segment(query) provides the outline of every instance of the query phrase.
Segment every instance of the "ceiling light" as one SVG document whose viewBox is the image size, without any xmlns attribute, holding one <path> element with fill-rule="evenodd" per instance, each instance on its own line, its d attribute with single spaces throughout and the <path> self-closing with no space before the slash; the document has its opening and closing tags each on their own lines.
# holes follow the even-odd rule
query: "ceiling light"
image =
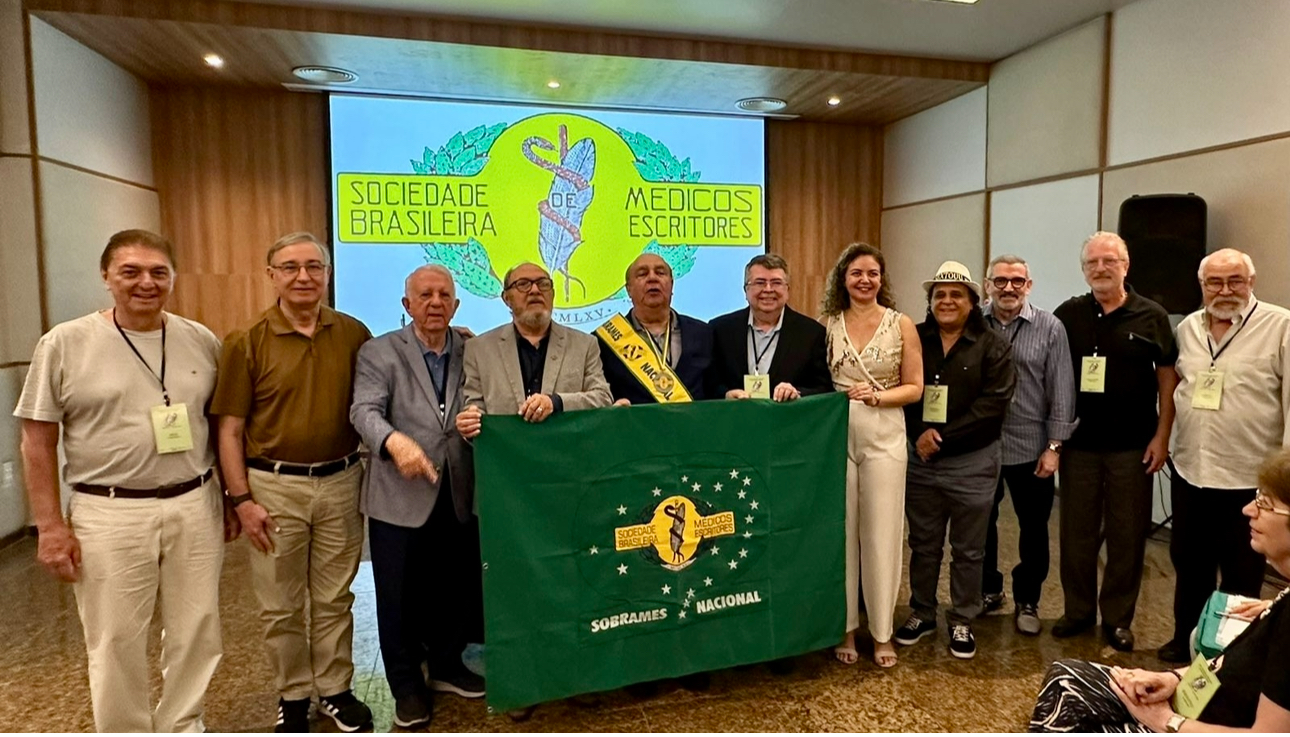
<svg viewBox="0 0 1290 737">
<path fill-rule="evenodd" d="M 216 69 L 220 69 L 224 67 L 225 62 L 222 57 L 213 53 L 205 55 L 203 58 L 204 62 L 210 67 Z"/>
<path fill-rule="evenodd" d="M 359 79 L 356 73 L 340 68 L 324 66 L 302 66 L 292 69 L 293 75 L 301 79 L 309 82 L 327 84 L 349 84 Z"/>
<path fill-rule="evenodd" d="M 934 1 L 973 5 L 979 1 L 977 0 L 934 0 Z"/>
<path fill-rule="evenodd" d="M 838 106 L 841 102 L 840 98 L 836 96 L 831 96 L 833 97 L 828 98 L 827 103 L 830 106 Z"/>
<path fill-rule="evenodd" d="M 738 100 L 735 107 L 748 112 L 760 112 L 767 113 L 782 110 L 787 106 L 787 102 L 781 99 L 769 97 L 751 97 Z"/>
<path fill-rule="evenodd" d="M 557 80 L 552 80 L 547 83 L 547 87 L 551 89 L 558 89 L 561 85 Z"/>
</svg>

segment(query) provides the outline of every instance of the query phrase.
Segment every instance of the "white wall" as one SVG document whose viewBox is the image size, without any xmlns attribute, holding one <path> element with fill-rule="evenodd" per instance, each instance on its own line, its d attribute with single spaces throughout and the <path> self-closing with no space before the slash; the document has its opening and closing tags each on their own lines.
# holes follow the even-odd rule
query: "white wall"
<svg viewBox="0 0 1290 737">
<path fill-rule="evenodd" d="M 882 246 L 897 308 L 918 323 L 924 319 L 927 305 L 926 294 L 920 283 L 934 276 L 942 262 L 949 260 L 958 261 L 968 266 L 975 280 L 980 280 L 985 261 L 985 197 L 982 193 L 884 211 L 881 224 Z"/>
<path fill-rule="evenodd" d="M 986 129 L 987 90 L 982 88 L 888 126 L 885 131 L 883 174 L 883 207 L 889 207 L 981 190 L 985 185 Z"/>
</svg>

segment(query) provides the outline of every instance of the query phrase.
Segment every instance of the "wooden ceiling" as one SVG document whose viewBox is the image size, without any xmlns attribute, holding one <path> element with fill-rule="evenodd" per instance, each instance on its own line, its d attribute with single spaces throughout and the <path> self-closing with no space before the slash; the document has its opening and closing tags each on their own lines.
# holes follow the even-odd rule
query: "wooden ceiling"
<svg viewBox="0 0 1290 737">
<path fill-rule="evenodd" d="M 268 88 L 299 82 L 289 71 L 299 65 L 334 65 L 359 73 L 354 87 L 366 92 L 538 103 L 660 109 L 735 115 L 734 101 L 749 96 L 777 96 L 790 102 L 784 113 L 807 120 L 855 124 L 884 124 L 921 111 L 983 85 L 988 77 L 988 64 L 797 48 L 697 39 L 666 38 L 576 29 L 524 26 L 451 19 L 224 2 L 168 2 L 164 0 L 27 0 L 26 6 L 35 15 L 150 83 L 164 86 L 221 85 Z M 227 60 L 223 70 L 211 70 L 201 59 L 212 52 Z M 843 102 L 833 108 L 825 101 L 836 94 Z M 552 79 L 560 81 L 559 90 L 546 87 Z"/>
</svg>

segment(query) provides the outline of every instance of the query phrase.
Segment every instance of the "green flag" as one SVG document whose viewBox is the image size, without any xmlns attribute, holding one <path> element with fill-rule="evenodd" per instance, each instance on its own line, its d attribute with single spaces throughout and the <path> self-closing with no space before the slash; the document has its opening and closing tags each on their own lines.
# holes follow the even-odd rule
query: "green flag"
<svg viewBox="0 0 1290 737">
<path fill-rule="evenodd" d="M 487 416 L 474 447 L 485 587 L 488 704 L 495 710 L 505 710 L 635 683 L 799 654 L 837 644 L 844 631 L 844 538 L 847 401 L 836 394 L 781 404 L 760 400 L 703 402 L 570 412 L 533 426 L 516 417 Z"/>
</svg>

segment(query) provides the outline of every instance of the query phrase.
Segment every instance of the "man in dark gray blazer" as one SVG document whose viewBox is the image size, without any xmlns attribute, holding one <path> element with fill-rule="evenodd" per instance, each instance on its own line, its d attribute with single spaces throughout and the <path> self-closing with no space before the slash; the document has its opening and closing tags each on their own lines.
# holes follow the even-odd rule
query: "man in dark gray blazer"
<svg viewBox="0 0 1290 737">
<path fill-rule="evenodd" d="M 482 590 L 478 522 L 473 512 L 473 460 L 469 450 L 453 423 L 462 404 L 464 339 L 448 326 L 459 304 L 450 272 L 437 264 L 416 269 L 406 280 L 403 304 L 413 323 L 369 341 L 359 350 L 350 418 L 371 453 L 360 508 L 367 516 L 377 602 L 378 633 L 387 678 L 396 703 L 395 724 L 407 728 L 430 722 L 431 689 L 477 699 L 484 694 L 484 681 L 463 665 L 462 652 L 469 642 L 483 642 Z M 422 662 L 429 667 L 429 684 L 422 674 Z"/>
</svg>

